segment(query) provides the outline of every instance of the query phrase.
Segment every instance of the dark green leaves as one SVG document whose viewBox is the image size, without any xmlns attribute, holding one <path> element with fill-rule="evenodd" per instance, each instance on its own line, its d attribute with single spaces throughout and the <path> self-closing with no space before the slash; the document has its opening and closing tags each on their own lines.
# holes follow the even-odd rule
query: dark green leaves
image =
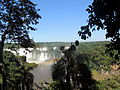
<svg viewBox="0 0 120 90">
<path fill-rule="evenodd" d="M 84 35 L 81 35 L 81 39 L 87 40 L 86 39 L 86 35 L 82 34 Z"/>
<path fill-rule="evenodd" d="M 88 32 L 88 36 L 91 37 L 91 32 Z"/>
<path fill-rule="evenodd" d="M 77 46 L 79 45 L 79 41 L 77 39 L 75 42 L 76 47 Z"/>
<path fill-rule="evenodd" d="M 36 4 L 35 4 L 29 0 L 4 0 L 0 1 L 0 35 L 5 35 L 4 40 L 7 40 L 11 42 L 11 41 L 15 43 L 18 43 L 24 47 L 29 46 L 29 45 L 31 46 L 30 44 L 29 42 L 31 42 L 30 38 L 28 37 L 28 33 L 31 29 L 33 31 L 37 30 L 32 26 L 32 24 L 35 25 L 39 23 L 38 20 L 38 19 L 42 17 L 37 13 L 37 9 L 35 8 Z M 24 46 L 23 44 L 24 41 Z M 27 43 L 28 43 L 29 43 L 28 45 Z M 27 33 L 24 33 L 25 32 Z"/>
<path fill-rule="evenodd" d="M 93 2 L 91 6 L 90 4 L 86 10 L 88 13 L 89 14 L 88 18 L 87 22 L 88 20 L 88 24 L 84 26 L 81 26 L 81 30 L 78 33 L 80 37 L 81 35 L 81 39 L 87 40 L 86 39 L 86 38 L 91 37 L 91 32 L 95 31 L 96 30 L 106 30 L 106 38 L 111 38 L 111 50 L 116 50 L 118 53 L 119 55 L 120 50 L 119 45 L 120 47 L 120 2 L 119 0 L 115 0 L 113 3 L 113 0 L 93 0 Z"/>
<path fill-rule="evenodd" d="M 76 46 L 75 45 L 71 45 L 70 49 L 73 51 L 77 50 L 76 49 Z"/>
</svg>

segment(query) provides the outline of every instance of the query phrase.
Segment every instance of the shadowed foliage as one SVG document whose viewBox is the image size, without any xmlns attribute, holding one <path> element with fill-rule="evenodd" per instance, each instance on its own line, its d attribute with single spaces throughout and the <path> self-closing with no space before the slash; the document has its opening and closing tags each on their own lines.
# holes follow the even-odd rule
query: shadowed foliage
<svg viewBox="0 0 120 90">
<path fill-rule="evenodd" d="M 95 88 L 95 82 L 92 78 L 91 72 L 85 63 L 86 62 L 88 58 L 84 55 L 83 57 L 81 53 L 81 55 L 77 55 L 75 54 L 76 46 L 78 46 L 78 42 L 77 45 L 75 42 L 75 45 L 71 44 L 71 47 L 67 50 L 63 50 L 64 56 L 57 62 L 53 65 L 52 70 L 52 77 L 54 81 L 58 81 L 60 85 L 61 84 L 65 84 L 58 89 L 60 90 L 94 90 Z"/>
<path fill-rule="evenodd" d="M 105 30 L 106 32 L 106 38 L 111 38 L 111 43 L 106 45 L 107 46 L 107 50 L 106 50 L 111 56 L 115 56 L 115 59 L 119 60 L 120 48 L 119 49 L 120 43 L 120 0 L 114 0 L 116 1 L 110 0 L 93 0 L 93 2 L 91 6 L 90 4 L 86 10 L 88 12 L 89 16 L 87 22 L 88 20 L 88 24 L 84 26 L 81 27 L 81 31 L 78 32 L 79 36 L 81 36 L 82 39 L 86 40 L 86 38 L 91 37 L 91 32 L 95 31 L 96 30 Z M 115 50 L 116 52 L 116 53 L 114 52 Z"/>
<path fill-rule="evenodd" d="M 5 64 L 3 58 L 3 52 L 4 44 L 5 42 L 10 43 L 14 43 L 20 45 L 25 48 L 30 47 L 32 47 L 34 44 L 33 40 L 31 40 L 28 34 L 30 30 L 35 31 L 36 29 L 31 26 L 33 24 L 34 25 L 38 24 L 38 19 L 42 17 L 37 13 L 37 9 L 35 8 L 36 4 L 35 4 L 29 0 L 0 0 L 0 61 L 2 68 L 2 74 L 1 72 L 3 79 L 3 89 L 6 90 L 5 85 L 6 87 L 6 68 L 4 64 Z"/>
<path fill-rule="evenodd" d="M 21 58 L 18 58 L 12 53 L 8 51 L 4 51 L 4 56 L 3 56 L 6 68 L 6 82 L 7 80 L 6 85 L 6 89 L 9 90 L 30 90 L 32 89 L 34 77 L 29 71 L 31 67 L 28 67 L 28 65 L 26 69 L 26 66 L 24 64 L 25 62 L 20 63 L 22 62 L 20 61 L 26 61 L 21 59 L 25 59 L 24 57 L 20 59 Z"/>
</svg>

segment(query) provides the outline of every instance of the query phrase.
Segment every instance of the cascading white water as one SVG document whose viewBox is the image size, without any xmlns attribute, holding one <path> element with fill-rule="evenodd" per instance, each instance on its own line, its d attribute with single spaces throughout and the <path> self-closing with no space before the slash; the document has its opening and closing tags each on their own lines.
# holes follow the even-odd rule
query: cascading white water
<svg viewBox="0 0 120 90">
<path fill-rule="evenodd" d="M 48 50 L 48 48 L 47 47 L 44 47 L 40 48 L 35 48 L 37 49 L 32 48 L 28 48 L 28 50 L 27 50 L 24 48 L 16 49 L 18 50 L 14 51 L 9 49 L 5 49 L 3 50 L 10 51 L 16 55 L 25 56 L 26 56 L 26 61 L 31 63 L 32 62 L 39 63 L 43 62 L 47 60 L 55 59 L 56 58 L 61 57 L 61 52 L 58 50 L 57 50 L 56 46 L 55 48 L 54 46 L 52 50 Z"/>
</svg>

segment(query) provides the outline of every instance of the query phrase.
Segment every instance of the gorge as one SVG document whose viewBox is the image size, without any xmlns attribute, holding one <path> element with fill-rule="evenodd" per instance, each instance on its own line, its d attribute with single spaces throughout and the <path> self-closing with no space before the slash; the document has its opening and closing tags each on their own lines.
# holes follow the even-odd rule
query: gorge
<svg viewBox="0 0 120 90">
<path fill-rule="evenodd" d="M 6 48 L 3 50 L 6 51 L 4 50 L 9 51 L 13 53 L 15 54 L 13 55 L 26 56 L 26 62 L 33 63 L 33 62 L 38 64 L 47 60 L 50 60 L 60 58 L 62 55 L 62 53 L 59 48 L 60 48 L 61 45 L 50 45 L 46 44 L 48 45 L 43 45 L 39 47 L 39 46 L 35 48 L 28 48 L 27 49 L 25 48 L 12 49 Z M 65 46 L 65 49 L 68 49 L 69 47 L 69 45 Z"/>
</svg>

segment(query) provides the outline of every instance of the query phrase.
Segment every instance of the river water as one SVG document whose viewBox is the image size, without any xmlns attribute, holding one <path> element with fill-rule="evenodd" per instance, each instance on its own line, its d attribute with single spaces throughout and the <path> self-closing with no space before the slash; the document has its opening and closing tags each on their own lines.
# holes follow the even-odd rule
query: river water
<svg viewBox="0 0 120 90">
<path fill-rule="evenodd" d="M 39 66 L 30 72 L 34 75 L 34 83 L 38 85 L 39 86 L 40 86 L 40 82 L 43 81 L 49 82 L 52 81 L 51 72 L 51 65 L 53 64 L 50 63 L 48 64 L 43 64 L 37 65 Z"/>
</svg>

